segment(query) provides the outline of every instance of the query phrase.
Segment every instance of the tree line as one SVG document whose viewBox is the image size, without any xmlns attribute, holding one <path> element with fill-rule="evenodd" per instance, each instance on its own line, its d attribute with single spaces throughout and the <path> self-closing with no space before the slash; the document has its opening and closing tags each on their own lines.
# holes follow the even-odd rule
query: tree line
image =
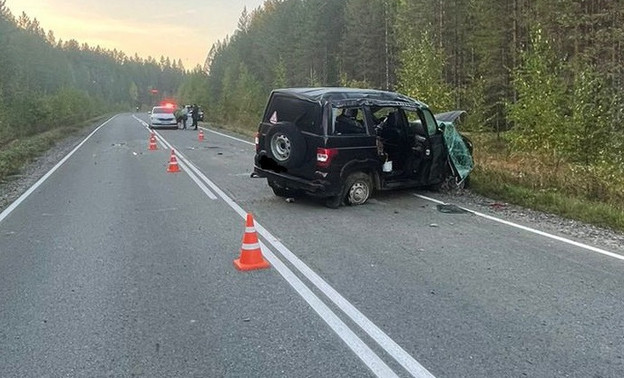
<svg viewBox="0 0 624 378">
<path fill-rule="evenodd" d="M 180 103 L 199 103 L 206 111 L 207 119 L 254 130 L 271 89 L 279 87 L 310 86 L 352 86 L 396 90 L 428 103 L 435 112 L 461 108 L 469 112 L 467 130 L 497 134 L 513 152 L 537 154 L 554 167 L 564 162 L 579 165 L 580 169 L 598 172 L 603 180 L 617 181 L 622 176 L 624 139 L 623 112 L 624 67 L 622 48 L 624 37 L 624 5 L 621 1 L 593 0 L 268 0 L 256 9 L 243 11 L 233 34 L 214 44 L 208 53 L 204 67 L 186 71 L 179 60 L 130 57 L 117 50 L 108 50 L 71 40 L 61 41 L 25 14 L 15 18 L 0 0 L 0 105 L 0 147 L 14 139 L 80 120 L 116 107 L 128 108 L 153 103 L 163 96 L 176 97 Z"/>
<path fill-rule="evenodd" d="M 15 18 L 6 5 L 4 0 L 0 0 L 0 87 L 0 147 L 16 139 L 42 132 L 56 127 L 70 125 L 115 110 L 128 110 L 137 106 L 152 105 L 163 97 L 176 95 L 187 74 L 181 62 L 162 57 L 158 61 L 151 57 L 144 59 L 137 56 L 127 56 L 121 51 L 104 49 L 98 46 L 94 47 L 74 40 L 63 41 L 55 38 L 53 31 L 45 32 L 36 18 L 32 19 L 24 13 Z"/>
<path fill-rule="evenodd" d="M 211 46 L 203 72 L 196 72 L 212 120 L 255 128 L 270 90 L 277 87 L 302 86 L 354 86 L 396 90 L 428 103 L 434 110 L 464 109 L 470 113 L 468 127 L 473 131 L 496 132 L 510 142 L 511 150 L 542 153 L 554 162 L 562 160 L 611 167 L 623 167 L 624 161 L 620 152 L 624 146 L 623 106 L 624 66 L 622 44 L 624 40 L 624 5 L 621 1 L 599 0 L 267 0 L 260 8 L 242 12 L 236 32 Z"/>
</svg>

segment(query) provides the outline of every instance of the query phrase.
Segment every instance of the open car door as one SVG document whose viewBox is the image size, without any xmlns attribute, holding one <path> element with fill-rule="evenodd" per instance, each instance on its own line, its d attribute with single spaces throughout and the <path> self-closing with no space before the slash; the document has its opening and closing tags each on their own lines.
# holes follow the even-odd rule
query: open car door
<svg viewBox="0 0 624 378">
<path fill-rule="evenodd" d="M 408 122 L 408 128 L 407 137 L 413 141 L 412 149 L 413 160 L 411 174 L 411 179 L 417 182 L 421 185 L 430 185 L 439 183 L 443 180 L 448 171 L 448 158 L 443 131 L 439 129 L 436 121 L 432 113 L 426 109 L 404 109 Z"/>
</svg>

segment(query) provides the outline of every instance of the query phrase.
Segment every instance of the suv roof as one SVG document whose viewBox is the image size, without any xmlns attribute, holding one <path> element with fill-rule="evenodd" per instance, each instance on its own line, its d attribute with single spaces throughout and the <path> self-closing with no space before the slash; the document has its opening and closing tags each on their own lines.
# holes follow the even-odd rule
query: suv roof
<svg viewBox="0 0 624 378">
<path fill-rule="evenodd" d="M 279 94 L 286 95 L 313 102 L 329 102 L 337 106 L 347 106 L 355 104 L 371 103 L 417 107 L 427 107 L 427 105 L 421 102 L 404 95 L 394 92 L 371 89 L 350 88 L 340 87 L 321 87 L 319 88 L 286 88 L 273 90 L 273 94 Z"/>
</svg>

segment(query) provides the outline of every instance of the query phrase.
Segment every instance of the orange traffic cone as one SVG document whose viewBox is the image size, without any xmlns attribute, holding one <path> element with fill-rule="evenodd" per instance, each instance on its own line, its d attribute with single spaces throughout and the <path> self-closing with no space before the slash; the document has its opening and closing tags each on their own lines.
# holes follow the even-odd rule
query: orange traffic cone
<svg viewBox="0 0 624 378">
<path fill-rule="evenodd" d="M 149 150 L 156 150 L 158 149 L 157 146 L 155 134 L 152 132 L 149 139 Z"/>
<path fill-rule="evenodd" d="M 167 172 L 174 173 L 179 172 L 180 170 L 177 160 L 176 155 L 175 157 L 175 152 L 172 148 L 171 153 L 170 160 Z"/>
<path fill-rule="evenodd" d="M 238 270 L 245 271 L 268 268 L 270 265 L 263 257 L 255 228 L 252 214 L 248 212 L 246 222 L 246 227 L 242 242 L 241 254 L 239 259 L 234 260 L 234 265 Z"/>
<path fill-rule="evenodd" d="M 204 133 L 202 129 L 199 129 L 198 140 L 201 141 L 199 142 L 204 141 Z"/>
</svg>

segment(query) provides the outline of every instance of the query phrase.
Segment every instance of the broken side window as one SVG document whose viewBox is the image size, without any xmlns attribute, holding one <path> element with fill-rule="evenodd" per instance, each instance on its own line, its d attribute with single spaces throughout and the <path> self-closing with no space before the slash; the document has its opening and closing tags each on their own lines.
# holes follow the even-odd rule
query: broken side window
<svg viewBox="0 0 624 378">
<path fill-rule="evenodd" d="M 435 134 L 438 130 L 438 126 L 436 121 L 433 115 L 429 109 L 422 109 L 423 114 L 427 132 L 429 136 L 431 136 Z"/>
<path fill-rule="evenodd" d="M 357 134 L 366 134 L 366 131 L 364 119 L 364 113 L 360 107 L 350 107 L 342 108 L 332 107 L 332 127 L 334 135 Z"/>
<path fill-rule="evenodd" d="M 425 138 L 428 136 L 427 132 L 425 129 L 421 116 L 422 113 L 412 109 L 405 109 L 405 113 L 408 121 L 408 136 L 411 137 L 419 136 Z"/>
</svg>

